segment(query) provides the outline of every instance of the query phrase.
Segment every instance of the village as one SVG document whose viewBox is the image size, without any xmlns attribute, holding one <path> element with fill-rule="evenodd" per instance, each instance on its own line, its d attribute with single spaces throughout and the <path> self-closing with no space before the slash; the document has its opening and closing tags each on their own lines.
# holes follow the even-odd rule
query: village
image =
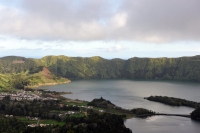
<svg viewBox="0 0 200 133">
<path fill-rule="evenodd" d="M 42 90 L 42 91 L 35 90 L 33 91 L 13 91 L 1 92 L 0 95 L 0 100 L 8 100 L 18 102 L 29 101 L 31 102 L 35 100 L 41 100 L 41 102 L 46 100 L 53 101 L 60 100 L 61 98 L 64 102 L 65 100 L 65 103 L 59 103 L 59 107 L 62 108 L 65 106 L 65 108 L 72 107 L 72 111 L 71 109 L 65 111 L 51 110 L 52 115 L 53 114 L 57 114 L 58 117 L 62 120 L 63 120 L 67 117 L 71 116 L 75 116 L 77 117 L 87 115 L 87 110 L 89 109 L 93 109 L 93 106 L 88 106 L 87 104 L 81 105 L 86 102 L 76 99 L 78 100 L 64 99 L 64 101 L 60 95 L 65 94 L 64 92 L 54 92 L 46 91 Z M 29 121 L 28 127 L 34 127 L 38 126 L 42 127 L 47 126 L 58 123 L 60 122 L 48 122 L 53 120 L 45 120 L 40 118 L 40 117 L 31 116 L 25 115 L 27 116 L 16 116 L 20 118 L 21 118 L 25 121 Z M 9 118 L 7 117 L 13 118 L 11 117 L 16 117 L 15 115 L 11 114 L 7 113 L 9 114 L 5 114 L 2 116 Z M 97 109 L 97 111 L 101 113 L 105 111 L 101 109 Z M 73 108 L 78 108 L 81 110 L 73 110 Z M 44 123 L 44 121 L 48 121 L 46 122 L 48 123 Z"/>
<path fill-rule="evenodd" d="M 18 92 L 4 92 L 0 93 L 0 100 L 4 100 L 2 99 L 5 98 L 7 96 L 11 97 L 10 98 L 10 100 L 15 100 L 19 101 L 22 100 L 26 100 L 33 101 L 34 99 L 41 100 L 58 100 L 57 98 L 51 97 L 44 97 L 42 96 L 42 92 L 38 91 L 34 93 L 30 91 L 20 91 Z"/>
</svg>

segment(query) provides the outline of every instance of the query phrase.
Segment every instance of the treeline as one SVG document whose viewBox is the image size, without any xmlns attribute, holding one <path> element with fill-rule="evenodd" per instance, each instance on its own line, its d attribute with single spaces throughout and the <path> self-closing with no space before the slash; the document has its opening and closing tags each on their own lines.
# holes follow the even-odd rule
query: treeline
<svg viewBox="0 0 200 133">
<path fill-rule="evenodd" d="M 116 78 L 139 79 L 152 79 L 173 80 L 178 80 L 193 81 L 200 82 L 200 56 L 189 57 L 173 58 L 131 58 L 127 60 L 117 59 L 108 60 L 97 56 L 89 58 L 76 57 L 58 56 L 47 56 L 40 59 L 30 59 L 22 57 L 16 57 L 12 56 L 10 57 L 6 57 L 0 58 L 0 73 L 18 73 L 22 71 L 37 72 L 37 68 L 41 66 L 45 66 L 53 73 L 59 76 L 64 77 L 71 79 L 84 79 L 97 78 L 95 79 L 104 78 Z"/>
<path fill-rule="evenodd" d="M 9 118 L 9 117 L 7 118 L 0 116 L 0 132 L 3 133 L 20 133 L 25 130 L 28 124 L 28 123 L 21 121 L 18 119 L 14 117 L 15 118 Z"/>
<path fill-rule="evenodd" d="M 177 98 L 164 96 L 152 96 L 144 98 L 151 101 L 153 101 L 158 102 L 173 106 L 185 106 L 189 107 L 196 108 L 200 107 L 200 103 L 195 102 L 186 100 L 184 99 Z"/>
<path fill-rule="evenodd" d="M 22 101 L 12 100 L 11 102 L 10 97 L 11 96 L 6 96 L 0 102 L 0 114 L 6 115 L 22 116 L 39 117 L 42 119 L 54 119 L 58 121 L 61 121 L 61 117 L 58 116 L 58 113 L 51 112 L 53 111 L 51 110 L 64 111 L 80 111 L 80 108 L 76 106 L 69 106 L 63 105 L 65 106 L 60 106 L 61 102 L 60 100 L 44 100 L 46 101 L 38 100 L 28 101 L 26 100 Z"/>
<path fill-rule="evenodd" d="M 145 115 L 152 115 L 156 114 L 154 111 L 145 109 L 143 108 L 135 108 L 137 109 L 133 109 L 130 111 L 136 115 L 136 116 Z"/>
<path fill-rule="evenodd" d="M 2 74 L 9 73 L 15 73 L 26 72 L 26 71 L 31 69 L 32 68 L 37 68 L 38 66 L 38 65 L 35 61 L 34 59 L 27 58 L 15 56 L 6 56 L 8 57 L 4 57 L 0 58 L 0 73 L 4 73 Z"/>
<path fill-rule="evenodd" d="M 0 126 L 1 132 L 5 132 L 14 133 L 18 132 L 23 133 L 132 133 L 132 131 L 124 126 L 124 123 L 123 118 L 117 115 L 105 113 L 101 114 L 96 113 L 92 113 L 85 117 L 78 117 L 80 118 L 74 117 L 67 117 L 65 120 L 66 124 L 64 126 L 60 126 L 56 125 L 44 127 L 27 127 L 26 125 L 27 123 L 21 121 L 15 118 L 8 118 L 0 117 Z"/>
<path fill-rule="evenodd" d="M 92 101 L 88 103 L 88 106 L 92 106 L 102 108 L 108 109 L 109 108 L 113 108 L 117 106 L 115 105 L 108 100 L 104 99 L 102 97 L 98 99 L 93 99 Z"/>
<path fill-rule="evenodd" d="M 194 110 L 191 114 L 191 119 L 200 120 L 200 108 L 198 108 Z"/>
</svg>

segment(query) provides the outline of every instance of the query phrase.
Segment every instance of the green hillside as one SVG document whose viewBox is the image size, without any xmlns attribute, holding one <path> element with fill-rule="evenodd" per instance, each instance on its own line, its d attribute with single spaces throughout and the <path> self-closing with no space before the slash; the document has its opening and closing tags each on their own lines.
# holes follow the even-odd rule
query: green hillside
<svg viewBox="0 0 200 133">
<path fill-rule="evenodd" d="M 0 74 L 0 91 L 12 89 L 22 89 L 27 88 L 38 87 L 44 85 L 52 85 L 64 83 L 68 83 L 71 81 L 67 79 L 62 77 L 59 77 L 50 72 L 46 67 L 37 67 L 36 69 L 35 67 L 35 72 L 28 71 L 19 73 L 15 73 L 9 74 L 10 73 L 4 74 Z"/>
<path fill-rule="evenodd" d="M 171 58 L 132 58 L 127 60 L 117 59 L 107 60 L 100 57 L 95 57 L 87 58 L 77 57 L 55 56 L 48 56 L 41 59 L 37 60 L 41 64 L 47 67 L 54 73 L 58 75 L 72 79 L 76 79 L 105 78 L 115 78 L 138 79 L 155 79 L 176 80 L 180 80 L 195 81 L 200 82 L 200 56 L 191 57 Z"/>
<path fill-rule="evenodd" d="M 189 57 L 171 58 L 131 58 L 127 60 L 117 59 L 108 60 L 97 56 L 89 58 L 76 57 L 58 56 L 47 56 L 40 59 L 35 59 L 20 57 L 11 56 L 7 57 L 0 58 L 0 73 L 17 73 L 29 71 L 31 73 L 36 72 L 37 68 L 41 66 L 45 66 L 55 75 L 71 79 L 91 79 L 112 78 L 117 79 L 115 78 L 136 79 L 153 79 L 172 80 L 176 80 L 191 81 L 200 82 L 200 56 Z"/>
<path fill-rule="evenodd" d="M 29 85 L 27 85 L 31 87 L 33 86 L 38 87 L 36 86 L 49 85 L 54 85 L 56 84 L 67 83 L 71 81 L 67 79 L 62 77 L 59 77 L 52 73 L 45 67 L 39 67 L 38 70 L 39 68 L 38 72 L 31 74 L 26 75 L 26 79 L 30 80 L 29 81 Z"/>
<path fill-rule="evenodd" d="M 9 80 L 9 76 L 8 75 L 0 74 L 0 91 L 7 89 L 9 86 L 9 82 L 8 84 Z"/>
</svg>

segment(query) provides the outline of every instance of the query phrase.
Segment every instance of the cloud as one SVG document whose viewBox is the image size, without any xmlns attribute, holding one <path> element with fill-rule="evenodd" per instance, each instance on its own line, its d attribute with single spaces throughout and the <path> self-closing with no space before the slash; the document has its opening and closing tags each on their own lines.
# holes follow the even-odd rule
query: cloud
<svg viewBox="0 0 200 133">
<path fill-rule="evenodd" d="M 0 35 L 5 36 L 17 37 L 18 38 L 30 40 L 53 41 L 57 40 L 68 41 L 85 41 L 108 40 L 116 40 L 137 41 L 155 43 L 162 43 L 178 41 L 200 41 L 200 25 L 199 27 L 200 19 L 200 0 L 133 0 L 67 0 L 20 0 L 13 2 L 16 4 L 9 4 L 5 2 L 0 3 Z"/>
<path fill-rule="evenodd" d="M 5 49 L 5 47 L 4 46 L 0 46 L 0 49 Z"/>
<path fill-rule="evenodd" d="M 128 50 L 128 48 L 118 44 L 117 45 L 105 48 L 95 48 L 96 51 L 103 52 L 112 52 L 110 53 L 115 52 L 119 52 Z"/>
<path fill-rule="evenodd" d="M 114 27 L 117 28 L 124 27 L 126 24 L 127 18 L 127 14 L 125 13 L 117 13 L 117 14 L 112 17 L 114 18 L 111 18 L 111 22 Z"/>
</svg>

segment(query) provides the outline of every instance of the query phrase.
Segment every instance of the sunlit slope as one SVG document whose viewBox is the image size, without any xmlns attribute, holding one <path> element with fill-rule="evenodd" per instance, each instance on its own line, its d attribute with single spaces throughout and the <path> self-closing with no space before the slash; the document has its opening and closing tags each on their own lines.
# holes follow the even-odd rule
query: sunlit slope
<svg viewBox="0 0 200 133">
<path fill-rule="evenodd" d="M 33 70 L 35 71 L 28 71 L 19 73 L 5 74 L 0 74 L 0 91 L 4 90 L 13 89 L 21 89 L 29 87 L 36 87 L 44 85 L 52 85 L 64 83 L 68 83 L 71 81 L 66 78 L 60 77 L 59 77 L 52 73 L 45 67 L 38 67 Z M 26 85 L 23 84 L 26 83 Z"/>
<path fill-rule="evenodd" d="M 71 81 L 67 79 L 62 77 L 59 77 L 52 73 L 45 67 L 39 67 L 38 70 L 38 72 L 26 75 L 26 78 L 30 81 L 29 86 L 33 86 L 48 85 L 54 85 L 56 84 L 67 83 Z"/>
<path fill-rule="evenodd" d="M 0 91 L 4 90 L 9 88 L 9 76 L 2 74 L 0 74 Z"/>
</svg>

